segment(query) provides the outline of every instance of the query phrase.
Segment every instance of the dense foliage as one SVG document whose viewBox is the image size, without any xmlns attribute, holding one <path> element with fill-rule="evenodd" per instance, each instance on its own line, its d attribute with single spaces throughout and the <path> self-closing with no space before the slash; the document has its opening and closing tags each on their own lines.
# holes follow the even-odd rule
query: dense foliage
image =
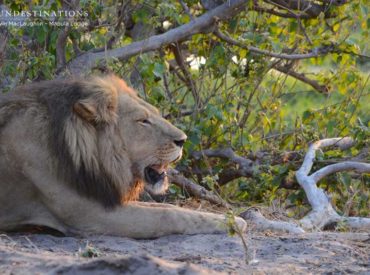
<svg viewBox="0 0 370 275">
<path fill-rule="evenodd" d="M 284 7 L 277 1 L 248 1 L 250 2 L 238 14 L 225 21 L 214 20 L 213 31 L 202 32 L 173 43 L 162 45 L 155 50 L 122 60 L 118 57 L 99 64 L 92 70 L 113 71 L 137 88 L 142 97 L 160 108 L 167 117 L 188 134 L 189 139 L 185 146 L 185 156 L 177 169 L 196 182 L 219 192 L 228 200 L 246 205 L 262 203 L 290 209 L 293 216 L 307 211 L 304 194 L 295 181 L 294 173 L 299 167 L 309 142 L 323 138 L 352 136 L 358 145 L 345 151 L 328 150 L 319 155 L 315 168 L 355 157 L 364 162 L 369 162 L 370 114 L 370 51 L 369 47 L 370 33 L 369 1 L 301 1 L 322 7 L 322 12 L 311 12 L 311 8 Z M 173 30 L 208 12 L 213 4 L 222 4 L 224 1 L 156 1 L 135 0 L 110 1 L 86 0 L 65 2 L 61 1 L 5 1 L 8 8 L 15 11 L 28 10 L 54 10 L 79 8 L 88 12 L 89 16 L 78 20 L 88 22 L 88 26 L 63 27 L 48 25 L 0 28 L 6 40 L 1 60 L 2 90 L 7 91 L 19 84 L 53 78 L 62 74 L 69 62 L 88 51 L 98 52 L 127 46 L 132 42 Z M 320 184 L 332 194 L 332 200 L 341 213 L 369 216 L 370 175 L 345 172 L 323 179 Z M 224 158 L 194 158 L 193 152 L 210 148 L 232 148 L 237 154 L 253 161 L 255 173 L 225 178 L 228 172 L 238 170 L 238 166 Z M 307 53 L 318 53 L 316 57 L 302 58 Z M 296 54 L 298 58 L 285 58 L 284 55 Z M 62 47 L 63 56 L 58 55 L 58 47 Z M 283 55 L 272 57 L 271 52 Z M 180 192 L 174 186 L 171 192 Z M 32 18 L 42 22 L 45 18 Z M 262 52 L 255 51 L 254 46 Z"/>
</svg>

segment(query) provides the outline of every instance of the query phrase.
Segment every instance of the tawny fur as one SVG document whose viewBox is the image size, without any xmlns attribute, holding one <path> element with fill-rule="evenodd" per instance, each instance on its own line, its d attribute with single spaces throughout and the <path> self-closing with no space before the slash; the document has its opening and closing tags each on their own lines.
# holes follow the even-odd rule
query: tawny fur
<svg viewBox="0 0 370 275">
<path fill-rule="evenodd" d="M 150 166 L 165 166 L 181 157 L 182 150 L 177 141 L 186 139 L 185 134 L 161 117 L 157 109 L 138 97 L 135 91 L 128 87 L 122 79 L 112 76 L 96 77 L 85 80 L 56 81 L 48 81 L 24 86 L 0 97 L 0 230 L 13 230 L 25 225 L 39 225 L 51 227 L 64 233 L 91 233 L 108 234 L 138 238 L 149 238 L 171 234 L 219 233 L 226 231 L 221 225 L 224 219 L 222 215 L 191 211 L 164 204 L 145 204 L 132 202 L 144 188 L 161 191 L 167 187 L 167 180 L 153 186 L 144 182 L 144 168 Z M 245 221 L 237 219 L 238 226 L 245 227 Z"/>
</svg>

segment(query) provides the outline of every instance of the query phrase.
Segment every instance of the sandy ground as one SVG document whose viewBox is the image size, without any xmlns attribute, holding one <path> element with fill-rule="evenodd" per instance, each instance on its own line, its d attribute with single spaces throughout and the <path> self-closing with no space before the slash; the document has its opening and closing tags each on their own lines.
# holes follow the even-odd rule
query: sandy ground
<svg viewBox="0 0 370 275">
<path fill-rule="evenodd" d="M 252 264 L 245 264 L 245 252 L 240 238 L 223 235 L 202 235 L 188 236 L 174 235 L 151 240 L 136 240 L 125 238 L 106 236 L 91 236 L 84 238 L 59 237 L 43 234 L 0 234 L 0 274 L 146 274 L 216 274 L 220 273 L 235 274 L 343 274 L 351 273 L 360 274 L 370 274 L 370 233 L 308 233 L 300 235 L 281 235 L 250 232 L 246 235 L 249 247 L 249 253 L 255 253 L 256 261 Z"/>
</svg>

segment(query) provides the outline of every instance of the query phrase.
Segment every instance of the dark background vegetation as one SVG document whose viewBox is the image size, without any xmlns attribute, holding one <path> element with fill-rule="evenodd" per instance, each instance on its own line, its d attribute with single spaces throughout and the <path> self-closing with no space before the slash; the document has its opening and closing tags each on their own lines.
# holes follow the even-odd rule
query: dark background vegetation
<svg viewBox="0 0 370 275">
<path fill-rule="evenodd" d="M 370 36 L 370 2 L 366 0 L 347 1 L 343 0 L 264 0 L 238 1 L 206 0 L 202 1 L 186 0 L 149 1 L 143 0 L 100 1 L 96 0 L 22 1 L 2 1 L 2 10 L 85 10 L 90 16 L 69 18 L 68 22 L 88 22 L 87 26 L 53 26 L 47 23 L 50 18 L 28 18 L 33 22 L 46 22 L 40 26 L 8 27 L 0 26 L 0 83 L 2 92 L 7 92 L 17 85 L 49 79 L 91 74 L 97 72 L 114 72 L 136 88 L 142 97 L 162 110 L 164 116 L 187 133 L 189 138 L 185 146 L 185 157 L 175 168 L 190 180 L 218 193 L 226 200 L 244 206 L 262 204 L 286 210 L 289 216 L 300 217 L 309 210 L 304 194 L 295 180 L 294 173 L 299 167 L 309 143 L 322 138 L 349 136 L 356 140 L 356 146 L 345 151 L 329 150 L 318 154 L 315 168 L 344 160 L 369 161 L 370 114 Z M 345 172 L 326 177 L 319 185 L 329 192 L 339 214 L 369 216 L 370 175 Z M 177 186 L 171 186 L 170 194 L 179 197 L 187 197 L 187 193 Z"/>
</svg>

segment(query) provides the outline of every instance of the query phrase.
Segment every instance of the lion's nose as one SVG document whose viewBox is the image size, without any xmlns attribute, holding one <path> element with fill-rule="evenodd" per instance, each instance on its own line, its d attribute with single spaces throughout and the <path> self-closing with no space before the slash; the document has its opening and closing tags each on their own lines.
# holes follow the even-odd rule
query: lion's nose
<svg viewBox="0 0 370 275">
<path fill-rule="evenodd" d="M 177 146 L 182 147 L 186 140 L 186 138 L 184 139 L 178 140 L 174 140 L 174 142 Z"/>
</svg>

